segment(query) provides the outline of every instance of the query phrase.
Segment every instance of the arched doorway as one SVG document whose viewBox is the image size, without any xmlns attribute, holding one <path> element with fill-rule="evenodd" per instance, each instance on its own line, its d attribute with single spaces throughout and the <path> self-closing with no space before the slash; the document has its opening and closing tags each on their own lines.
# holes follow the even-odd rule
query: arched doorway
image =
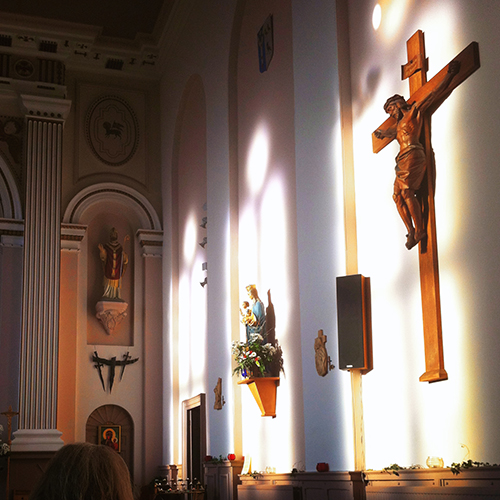
<svg viewBox="0 0 500 500">
<path fill-rule="evenodd" d="M 86 442 L 97 444 L 101 442 L 99 431 L 102 426 L 119 427 L 120 431 L 120 444 L 119 451 L 129 469 L 131 476 L 133 476 L 134 436 L 134 425 L 133 420 L 129 413 L 122 407 L 115 405 L 103 405 L 94 410 L 87 419 L 86 430 Z"/>
</svg>

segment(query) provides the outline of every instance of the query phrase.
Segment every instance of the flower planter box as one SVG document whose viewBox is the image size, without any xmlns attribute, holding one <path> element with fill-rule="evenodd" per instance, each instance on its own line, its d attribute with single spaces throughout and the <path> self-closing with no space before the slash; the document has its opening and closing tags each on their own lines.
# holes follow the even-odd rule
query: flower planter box
<svg viewBox="0 0 500 500">
<path fill-rule="evenodd" d="M 261 411 L 261 416 L 270 416 L 274 418 L 276 417 L 276 405 L 277 387 L 279 386 L 280 378 L 278 377 L 257 377 L 255 378 L 250 378 L 244 379 L 238 382 L 239 385 L 246 384 L 250 390 Z"/>
</svg>

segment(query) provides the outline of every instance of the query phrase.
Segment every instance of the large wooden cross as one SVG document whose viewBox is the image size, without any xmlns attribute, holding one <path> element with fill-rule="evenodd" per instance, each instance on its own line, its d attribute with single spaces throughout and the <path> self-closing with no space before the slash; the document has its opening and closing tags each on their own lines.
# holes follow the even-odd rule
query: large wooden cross
<svg viewBox="0 0 500 500">
<path fill-rule="evenodd" d="M 419 259 L 425 353 L 425 373 L 420 377 L 420 381 L 433 382 L 447 379 L 448 375 L 444 367 L 439 284 L 439 276 L 434 198 L 435 190 L 435 165 L 431 142 L 431 133 L 430 120 L 432 113 L 436 110 L 455 88 L 480 67 L 479 56 L 479 48 L 477 42 L 473 42 L 453 59 L 460 62 L 460 70 L 453 78 L 439 99 L 427 110 L 422 129 L 421 143 L 424 147 L 426 155 L 426 174 L 418 194 L 427 231 L 427 238 L 419 242 Z M 402 66 L 402 79 L 409 78 L 410 92 L 408 104 L 419 103 L 438 87 L 448 74 L 448 65 L 427 82 L 427 61 L 425 53 L 424 34 L 419 29 L 407 42 L 408 62 Z M 378 138 L 372 133 L 373 150 L 376 154 L 394 139 L 392 138 Z M 378 129 L 385 130 L 395 126 L 396 120 L 391 116 Z"/>
</svg>

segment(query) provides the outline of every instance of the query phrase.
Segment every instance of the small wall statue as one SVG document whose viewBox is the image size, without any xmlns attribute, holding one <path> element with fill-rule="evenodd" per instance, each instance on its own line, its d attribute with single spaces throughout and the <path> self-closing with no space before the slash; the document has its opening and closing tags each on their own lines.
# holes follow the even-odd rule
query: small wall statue
<svg viewBox="0 0 500 500">
<path fill-rule="evenodd" d="M 222 394 L 222 379 L 220 376 L 214 389 L 215 398 L 214 407 L 215 410 L 222 410 L 223 406 L 225 403 L 224 397 Z"/>
<path fill-rule="evenodd" d="M 330 369 L 331 371 L 334 367 L 328 354 L 326 347 L 327 337 L 323 334 L 323 330 L 318 330 L 318 337 L 314 340 L 315 360 L 315 364 L 318 375 L 322 377 L 326 376 Z"/>
<path fill-rule="evenodd" d="M 110 233 L 110 239 L 108 243 L 98 245 L 100 259 L 102 263 L 103 271 L 103 282 L 104 292 L 101 299 L 96 305 L 96 316 L 101 322 L 106 332 L 111 335 L 121 322 L 126 315 L 128 305 L 121 297 L 122 279 L 128 263 L 128 256 L 125 252 L 122 245 L 118 241 L 118 234 L 114 226 Z M 124 238 L 124 243 L 130 239 L 128 235 Z"/>
<path fill-rule="evenodd" d="M 121 290 L 122 278 L 125 272 L 128 262 L 128 256 L 124 251 L 122 246 L 118 241 L 118 234 L 115 228 L 113 227 L 110 234 L 110 242 L 98 245 L 101 260 L 103 266 L 104 278 L 103 282 L 104 286 L 104 290 L 103 297 L 114 300 L 121 300 Z M 126 235 L 124 242 L 130 238 Z"/>
<path fill-rule="evenodd" d="M 249 302 L 244 301 L 240 310 L 241 318 L 241 322 L 245 325 L 247 341 L 249 340 L 252 333 L 256 333 L 261 335 L 265 342 L 266 338 L 266 314 L 264 305 L 259 297 L 256 285 L 252 284 L 245 287 L 251 303 L 251 308 Z"/>
</svg>

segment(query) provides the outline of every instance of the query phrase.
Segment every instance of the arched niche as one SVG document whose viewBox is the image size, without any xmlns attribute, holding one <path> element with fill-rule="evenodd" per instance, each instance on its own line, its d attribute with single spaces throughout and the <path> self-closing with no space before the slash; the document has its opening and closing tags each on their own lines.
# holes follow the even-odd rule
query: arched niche
<svg viewBox="0 0 500 500">
<path fill-rule="evenodd" d="M 99 434 L 99 429 L 103 426 L 120 426 L 120 433 L 121 441 L 120 454 L 129 468 L 130 474 L 133 475 L 134 437 L 134 423 L 132 417 L 125 409 L 120 406 L 111 404 L 101 406 L 97 408 L 89 415 L 86 425 L 86 442 L 97 444 L 103 443 Z"/>
<path fill-rule="evenodd" d="M 85 224 L 85 220 L 97 213 L 108 205 L 117 205 L 128 209 L 136 214 L 138 226 L 143 229 L 157 230 L 161 230 L 161 224 L 155 210 L 147 199 L 135 190 L 127 186 L 115 183 L 99 183 L 91 186 L 80 191 L 70 202 L 64 213 L 63 222 L 70 224 Z"/>
<path fill-rule="evenodd" d="M 207 172 L 207 116 L 205 88 L 200 75 L 195 74 L 190 77 L 185 87 L 177 116 L 175 138 L 175 148 L 172 160 L 172 263 L 173 300 L 172 327 L 174 338 L 179 345 L 177 354 L 182 368 L 177 376 L 186 378 L 180 386 L 179 393 L 181 400 L 188 399 L 194 394 L 190 391 L 195 387 L 203 388 L 204 372 L 198 367 L 182 371 L 187 366 L 183 360 L 196 359 L 203 359 L 207 352 L 207 297 L 208 287 L 204 285 L 209 274 L 202 269 L 207 259 Z"/>
<path fill-rule="evenodd" d="M 162 229 L 157 213 L 145 197 L 130 187 L 115 183 L 100 183 L 88 187 L 79 192 L 69 203 L 64 213 L 63 224 L 71 225 L 86 226 L 86 233 L 80 261 L 82 280 L 79 287 L 86 295 L 85 322 L 80 317 L 80 323 L 86 331 L 88 345 L 111 345 L 132 346 L 136 344 L 136 319 L 138 301 L 145 300 L 143 285 L 140 278 L 140 249 L 137 240 L 138 231 L 157 232 Z M 99 256 L 98 245 L 108 243 L 112 227 L 117 229 L 118 239 L 128 256 L 128 263 L 123 276 L 121 290 L 122 298 L 127 304 L 126 314 L 113 334 L 109 334 L 96 316 L 96 304 L 101 300 L 103 291 L 102 280 L 103 270 Z"/>
<path fill-rule="evenodd" d="M 17 185 L 7 162 L 0 153 L 0 218 L 21 220 L 23 219 L 21 202 Z"/>
</svg>

